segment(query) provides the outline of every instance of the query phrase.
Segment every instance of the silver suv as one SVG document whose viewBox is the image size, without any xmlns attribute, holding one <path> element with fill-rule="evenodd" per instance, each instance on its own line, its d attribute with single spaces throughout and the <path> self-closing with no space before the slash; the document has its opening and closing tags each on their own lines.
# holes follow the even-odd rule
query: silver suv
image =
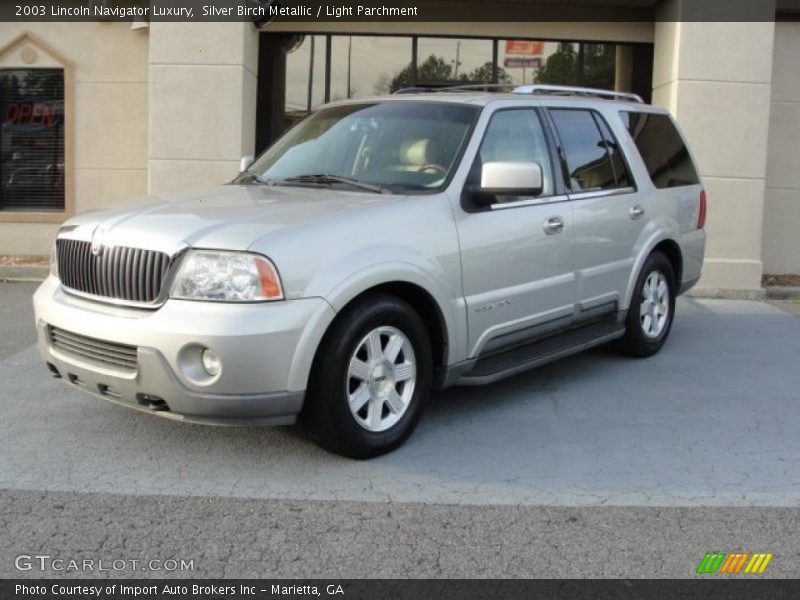
<svg viewBox="0 0 800 600">
<path fill-rule="evenodd" d="M 506 94 L 462 90 L 402 94 L 326 105 L 288 131 L 230 184 L 190 193 L 150 197 L 138 205 L 81 214 L 60 227 L 53 253 L 52 274 L 34 295 L 40 352 L 53 375 L 105 399 L 178 421 L 223 424 L 288 424 L 300 419 L 321 446 L 349 457 L 367 458 L 395 449 L 412 433 L 431 388 L 488 383 L 612 340 L 621 351 L 637 357 L 651 356 L 663 346 L 672 325 L 676 297 L 699 279 L 704 252 L 705 194 L 687 146 L 669 115 L 632 95 L 575 88 L 527 86 Z"/>
</svg>

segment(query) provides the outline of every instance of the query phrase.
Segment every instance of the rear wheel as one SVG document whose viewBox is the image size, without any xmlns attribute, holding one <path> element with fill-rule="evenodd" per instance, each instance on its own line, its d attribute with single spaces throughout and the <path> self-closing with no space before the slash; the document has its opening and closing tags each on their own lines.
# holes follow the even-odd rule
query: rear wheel
<svg viewBox="0 0 800 600">
<path fill-rule="evenodd" d="M 338 454 L 361 459 L 373 457 L 393 450 L 404 442 L 416 426 L 431 386 L 432 363 L 430 343 L 424 324 L 410 305 L 393 296 L 377 295 L 365 299 L 344 312 L 326 335 L 316 357 L 301 418 L 314 439 L 323 447 Z"/>
<path fill-rule="evenodd" d="M 615 343 L 617 349 L 630 356 L 643 357 L 651 356 L 658 352 L 665 342 L 671 329 L 675 310 L 676 284 L 672 265 L 665 255 L 655 252 L 648 257 L 641 271 L 634 290 L 626 321 L 626 331 L 624 336 Z"/>
</svg>

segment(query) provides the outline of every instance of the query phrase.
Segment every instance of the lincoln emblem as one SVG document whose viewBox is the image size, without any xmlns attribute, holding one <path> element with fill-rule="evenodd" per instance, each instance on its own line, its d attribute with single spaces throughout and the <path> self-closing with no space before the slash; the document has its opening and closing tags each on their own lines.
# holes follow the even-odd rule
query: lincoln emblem
<svg viewBox="0 0 800 600">
<path fill-rule="evenodd" d="M 103 242 L 102 240 L 104 231 L 99 227 L 94 230 L 92 237 L 91 249 L 92 255 L 98 255 L 102 252 L 103 248 Z"/>
</svg>

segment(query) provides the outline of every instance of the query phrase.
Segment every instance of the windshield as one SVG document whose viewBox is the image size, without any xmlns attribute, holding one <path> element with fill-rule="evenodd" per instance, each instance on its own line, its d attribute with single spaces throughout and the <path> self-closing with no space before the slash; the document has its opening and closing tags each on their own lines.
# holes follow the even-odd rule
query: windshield
<svg viewBox="0 0 800 600">
<path fill-rule="evenodd" d="M 478 109 L 472 106 L 432 102 L 391 101 L 382 103 L 341 105 L 323 109 L 311 115 L 287 132 L 258 158 L 248 171 L 260 181 L 288 185 L 340 185 L 348 182 L 366 184 L 390 191 L 436 190 L 446 183 L 472 128 Z"/>
</svg>

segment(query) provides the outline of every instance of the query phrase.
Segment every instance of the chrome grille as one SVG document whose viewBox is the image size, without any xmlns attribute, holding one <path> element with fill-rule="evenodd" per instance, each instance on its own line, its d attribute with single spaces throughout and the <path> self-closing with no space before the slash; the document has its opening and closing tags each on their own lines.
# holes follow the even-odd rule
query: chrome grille
<svg viewBox="0 0 800 600">
<path fill-rule="evenodd" d="M 59 276 L 63 285 L 68 288 L 92 295 L 139 303 L 153 303 L 159 296 L 170 262 L 170 256 L 162 252 L 119 246 L 105 247 L 97 254 L 92 253 L 91 242 L 67 239 L 58 239 L 57 244 L 57 256 Z"/>
<path fill-rule="evenodd" d="M 57 349 L 82 359 L 106 366 L 110 366 L 127 370 L 137 370 L 137 347 L 96 339 L 51 326 L 49 329 L 52 346 Z"/>
</svg>

